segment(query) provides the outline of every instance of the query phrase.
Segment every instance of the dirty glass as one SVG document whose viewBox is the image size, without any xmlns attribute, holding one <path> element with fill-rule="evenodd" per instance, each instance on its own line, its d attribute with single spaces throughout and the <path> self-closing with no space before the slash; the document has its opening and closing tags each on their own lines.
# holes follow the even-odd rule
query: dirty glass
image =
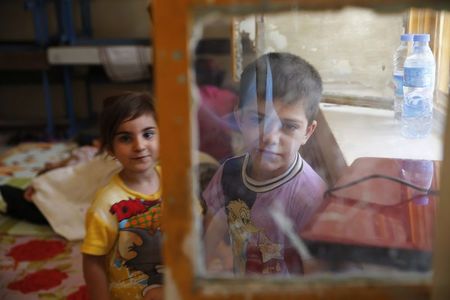
<svg viewBox="0 0 450 300">
<path fill-rule="evenodd" d="M 307 12 L 294 9 L 288 12 L 239 15 L 202 11 L 195 15 L 191 43 L 191 89 L 193 116 L 192 132 L 195 157 L 197 162 L 194 183 L 203 213 L 199 218 L 202 249 L 196 274 L 207 278 L 224 277 L 273 276 L 282 278 L 295 276 L 337 278 L 350 276 L 384 279 L 392 277 L 414 281 L 431 280 L 432 245 L 439 187 L 439 170 L 442 158 L 442 124 L 434 120 L 431 132 L 423 138 L 406 138 L 401 134 L 402 120 L 395 120 L 392 105 L 394 95 L 393 72 L 393 55 L 400 43 L 400 35 L 406 31 L 408 13 L 381 14 L 365 9 L 349 8 L 338 11 Z M 359 106 L 361 98 L 375 104 L 370 107 Z"/>
</svg>

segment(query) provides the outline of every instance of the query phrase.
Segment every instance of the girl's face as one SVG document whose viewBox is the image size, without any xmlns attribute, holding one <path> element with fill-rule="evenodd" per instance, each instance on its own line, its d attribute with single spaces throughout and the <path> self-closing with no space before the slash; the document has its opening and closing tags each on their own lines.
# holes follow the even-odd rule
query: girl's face
<svg viewBox="0 0 450 300">
<path fill-rule="evenodd" d="M 130 175 L 140 175 L 152 172 L 159 158 L 159 141 L 158 128 L 155 120 L 152 114 L 144 114 L 132 120 L 125 121 L 120 124 L 114 136 L 113 145 L 113 150 L 111 154 L 123 165 L 123 171 Z"/>
</svg>

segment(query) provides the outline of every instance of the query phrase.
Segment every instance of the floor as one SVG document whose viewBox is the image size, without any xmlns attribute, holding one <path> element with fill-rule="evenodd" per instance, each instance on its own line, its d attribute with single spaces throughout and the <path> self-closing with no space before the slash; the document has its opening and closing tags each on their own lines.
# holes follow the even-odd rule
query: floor
<svg viewBox="0 0 450 300">
<path fill-rule="evenodd" d="M 86 299 L 85 286 L 81 268 L 80 242 L 70 242 L 57 235 L 49 226 L 36 225 L 0 214 L 0 299 Z M 0 134 L 0 166 L 12 168 L 9 172 L 0 173 L 0 183 L 19 184 L 34 176 L 36 171 L 48 161 L 56 160 L 68 150 L 66 143 L 50 143 L 40 142 L 28 143 L 23 139 L 19 145 L 14 145 L 10 142 L 19 140 L 20 136 L 12 134 Z"/>
</svg>

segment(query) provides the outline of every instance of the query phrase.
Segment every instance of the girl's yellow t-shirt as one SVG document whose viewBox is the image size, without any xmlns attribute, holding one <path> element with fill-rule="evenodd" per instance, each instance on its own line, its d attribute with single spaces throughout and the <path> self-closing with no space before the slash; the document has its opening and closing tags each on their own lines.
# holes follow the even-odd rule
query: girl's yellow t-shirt
<svg viewBox="0 0 450 300">
<path fill-rule="evenodd" d="M 106 255 L 107 271 L 110 283 L 110 293 L 113 299 L 141 299 L 146 288 L 162 284 L 162 275 L 160 271 L 162 266 L 161 251 L 161 189 L 151 195 L 145 195 L 127 188 L 119 176 L 115 175 L 107 185 L 97 192 L 95 199 L 87 213 L 86 224 L 86 236 L 81 248 L 82 253 L 92 255 Z M 160 167 L 158 166 L 157 170 L 160 175 Z"/>
</svg>

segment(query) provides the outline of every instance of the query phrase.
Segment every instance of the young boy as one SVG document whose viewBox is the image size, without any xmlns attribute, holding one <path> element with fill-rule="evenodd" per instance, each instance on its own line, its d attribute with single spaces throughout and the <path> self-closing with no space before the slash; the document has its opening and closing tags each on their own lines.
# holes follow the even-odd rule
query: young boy
<svg viewBox="0 0 450 300">
<path fill-rule="evenodd" d="M 243 155 L 229 159 L 220 167 L 203 194 L 207 207 L 205 239 L 206 262 L 209 270 L 232 271 L 237 274 L 287 274 L 304 272 L 303 264 L 300 256 L 293 246 L 292 236 L 288 231 L 298 237 L 298 233 L 319 207 L 326 184 L 299 154 L 300 147 L 305 144 L 316 128 L 317 123 L 314 119 L 321 98 L 322 86 L 320 75 L 309 63 L 295 55 L 284 53 L 269 53 L 261 57 L 246 67 L 241 77 L 239 106 L 236 112 L 236 118 L 240 127 L 247 152 Z M 279 226 L 280 219 L 276 215 L 294 226 L 291 229 Z M 221 265 L 217 268 L 217 260 L 221 260 Z M 231 248 L 231 253 L 226 253 L 226 248 Z M 228 242 L 230 247 L 223 246 Z"/>
</svg>

